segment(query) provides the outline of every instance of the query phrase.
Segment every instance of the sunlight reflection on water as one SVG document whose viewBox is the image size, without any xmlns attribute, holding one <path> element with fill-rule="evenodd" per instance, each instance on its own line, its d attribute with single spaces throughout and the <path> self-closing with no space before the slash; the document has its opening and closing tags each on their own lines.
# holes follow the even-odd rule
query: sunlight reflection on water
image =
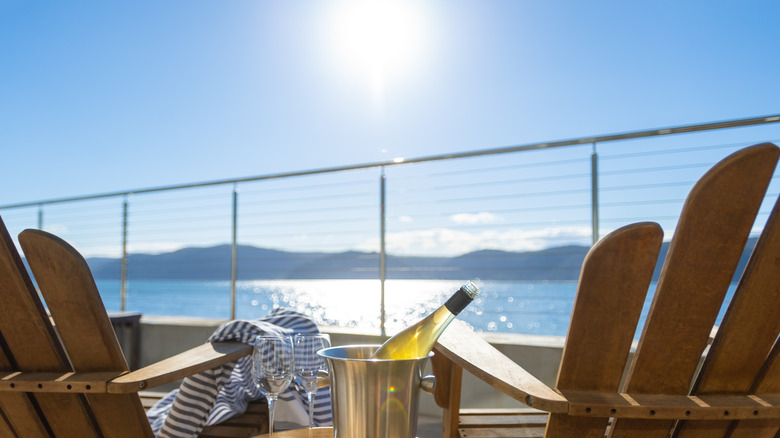
<svg viewBox="0 0 780 438">
<path fill-rule="evenodd" d="M 376 280 L 263 280 L 259 281 L 239 281 L 236 286 L 236 318 L 251 319 L 262 317 L 276 307 L 288 307 L 309 315 L 319 324 L 351 328 L 371 333 L 380 333 L 380 282 Z M 561 336 L 566 335 L 576 292 L 576 282 L 545 282 L 477 281 L 482 293 L 458 317 L 479 331 L 490 332 Z M 130 281 L 128 287 L 127 309 L 149 315 L 187 316 L 226 319 L 230 316 L 230 284 L 226 281 Z M 392 334 L 424 317 L 443 304 L 462 283 L 457 281 L 425 280 L 387 280 L 386 285 L 386 333 Z M 98 286 L 107 309 L 111 311 L 119 310 L 118 281 L 99 281 Z M 655 286 L 653 283 L 643 311 L 642 321 L 646 316 Z"/>
<path fill-rule="evenodd" d="M 236 282 L 236 317 L 241 320 L 262 317 L 276 307 L 288 307 L 309 315 L 319 324 L 359 329 L 373 334 L 380 331 L 380 282 L 376 280 L 255 280 Z M 482 292 L 458 317 L 474 327 L 478 331 L 556 335 L 565 335 L 573 301 L 576 284 L 572 282 L 560 283 L 539 283 L 487 281 L 478 283 Z M 226 281 L 144 281 L 129 281 L 126 309 L 151 315 L 188 316 L 225 319 L 230 316 L 230 284 Z M 387 280 L 385 294 L 386 332 L 391 334 L 419 320 L 441 306 L 464 282 L 443 280 Z M 117 281 L 99 281 L 98 285 L 107 309 L 114 311 L 120 309 Z"/>
<path fill-rule="evenodd" d="M 276 306 L 289 307 L 310 315 L 320 324 L 376 331 L 380 329 L 380 284 L 378 280 L 281 280 L 277 281 L 254 281 L 241 283 L 240 290 L 250 289 L 255 298 L 251 300 L 252 306 L 260 312 L 266 312 Z M 477 298 L 459 317 L 480 331 L 538 334 L 564 335 L 573 303 L 575 283 L 479 282 L 482 292 Z M 424 280 L 387 280 L 385 294 L 385 326 L 388 333 L 393 333 L 419 320 L 441 306 L 463 283 L 458 281 Z"/>
</svg>

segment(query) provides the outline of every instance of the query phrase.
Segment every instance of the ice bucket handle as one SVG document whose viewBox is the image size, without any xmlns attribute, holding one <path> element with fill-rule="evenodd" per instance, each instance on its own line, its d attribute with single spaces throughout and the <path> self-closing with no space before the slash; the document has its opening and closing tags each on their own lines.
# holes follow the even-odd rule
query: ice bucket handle
<svg viewBox="0 0 780 438">
<path fill-rule="evenodd" d="M 425 375 L 421 380 L 420 386 L 422 390 L 430 394 L 433 394 L 436 384 L 436 380 L 434 375 Z"/>
<path fill-rule="evenodd" d="M 435 389 L 436 380 L 434 375 L 426 375 L 421 379 L 420 386 L 421 389 L 426 392 L 432 394 Z M 327 371 L 319 370 L 317 376 L 318 389 L 329 386 L 330 382 L 329 376 Z"/>
</svg>

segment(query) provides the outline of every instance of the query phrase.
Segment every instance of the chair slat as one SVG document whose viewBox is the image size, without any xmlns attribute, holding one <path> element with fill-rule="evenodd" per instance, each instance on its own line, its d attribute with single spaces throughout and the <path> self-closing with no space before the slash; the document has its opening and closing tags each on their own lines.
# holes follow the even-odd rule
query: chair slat
<svg viewBox="0 0 780 438">
<path fill-rule="evenodd" d="M 459 430 L 460 437 L 467 438 L 539 438 L 545 435 L 543 426 L 538 428 L 465 428 Z"/>
<path fill-rule="evenodd" d="M 53 235 L 37 230 L 25 230 L 19 236 L 19 241 L 57 328 L 75 371 L 122 371 L 129 370 L 86 262 L 70 245 Z"/>
<path fill-rule="evenodd" d="M 780 288 L 780 268 L 777 263 L 780 258 L 780 202 L 777 202 L 757 243 L 707 356 L 692 393 L 697 395 L 718 394 L 749 394 L 780 331 Z M 677 438 L 712 437 L 711 429 L 722 429 L 722 422 L 710 425 L 704 422 L 681 422 L 677 427 Z M 777 427 L 771 427 L 770 437 L 777 433 Z M 759 432 L 755 427 L 750 427 L 753 436 Z"/>
<path fill-rule="evenodd" d="M 10 423 L 12 420 L 16 423 L 18 427 L 25 427 L 20 435 L 29 437 L 47 436 L 48 433 L 39 418 L 33 402 L 27 395 L 22 393 L 14 394 L 4 393 L 0 395 L 0 413 L 4 418 L 0 419 L 0 436 L 14 436 L 13 428 Z M 4 351 L 0 348 L 0 369 L 9 371 L 14 368 Z"/>
<path fill-rule="evenodd" d="M 542 437 L 544 433 L 544 429 L 533 430 L 535 429 L 528 430 L 518 429 L 520 430 L 506 429 L 468 429 L 462 436 L 465 438 L 535 438 Z"/>
<path fill-rule="evenodd" d="M 567 390 L 581 390 L 617 392 L 623 375 L 638 322 L 661 246 L 663 233 L 656 223 L 640 223 L 624 227 L 605 237 L 593 247 L 584 261 L 570 327 L 558 376 L 557 389 L 565 395 Z M 547 428 L 547 436 L 603 437 L 608 423 L 608 418 L 594 418 L 572 417 L 566 413 L 551 414 Z"/>
<path fill-rule="evenodd" d="M 770 144 L 763 144 L 740 150 L 718 163 L 698 181 L 687 198 L 664 264 L 650 311 L 626 383 L 626 393 L 643 393 L 683 394 L 687 393 L 737 265 L 777 161 L 778 148 Z M 615 424 L 612 437 L 666 437 L 674 421 L 619 419 Z"/>
<path fill-rule="evenodd" d="M 750 390 L 759 396 L 772 393 L 780 393 L 780 342 L 776 342 L 765 363 L 763 368 Z M 780 426 L 777 421 L 765 421 L 751 422 L 739 421 L 732 426 L 730 438 L 774 438 L 780 430 Z M 778 263 L 776 258 L 774 263 Z"/>
<path fill-rule="evenodd" d="M 0 319 L 0 332 L 10 355 L 7 359 L 10 368 L 2 371 L 72 371 L 65 354 L 18 252 L 4 224 L 0 218 L 0 291 L 2 291 L 3 315 Z M 39 394 L 20 397 L 4 395 L 1 400 L 15 399 L 20 405 L 20 410 L 6 415 L 14 429 L 23 436 L 39 436 L 34 434 L 48 427 L 56 436 L 96 437 L 97 433 L 83 396 L 70 394 Z M 2 403 L 4 411 L 15 409 L 14 402 Z M 31 413 L 37 409 L 44 414 L 46 419 L 38 418 Z M 30 435 L 19 431 L 29 430 Z"/>
<path fill-rule="evenodd" d="M 86 262 L 80 254 L 62 239 L 39 230 L 25 230 L 19 235 L 19 240 L 48 307 L 75 371 L 80 372 L 105 371 L 127 371 L 128 367 L 90 271 Z M 93 413 L 105 437 L 152 437 L 152 432 L 139 397 L 135 394 L 85 394 Z"/>
<path fill-rule="evenodd" d="M 28 394 L 22 393 L 4 393 L 0 395 L 0 410 L 7 420 L 7 422 L 3 422 L 8 428 L 16 431 L 18 436 L 31 437 L 48 437 L 49 434 L 44 424 L 41 420 L 35 407 L 35 403 Z M 0 436 L 15 436 L 13 432 L 9 434 Z"/>
<path fill-rule="evenodd" d="M 11 437 L 15 435 L 15 433 L 8 422 L 8 420 L 4 417 L 0 417 L 0 436 L 6 436 Z M 36 434 L 35 436 L 40 436 Z"/>
<path fill-rule="evenodd" d="M 517 413 L 497 414 L 493 411 L 492 415 L 470 414 L 461 411 L 460 422 L 461 428 L 470 427 L 533 427 L 544 428 L 548 418 L 549 414 L 543 412 L 535 414 L 521 413 Z"/>
</svg>

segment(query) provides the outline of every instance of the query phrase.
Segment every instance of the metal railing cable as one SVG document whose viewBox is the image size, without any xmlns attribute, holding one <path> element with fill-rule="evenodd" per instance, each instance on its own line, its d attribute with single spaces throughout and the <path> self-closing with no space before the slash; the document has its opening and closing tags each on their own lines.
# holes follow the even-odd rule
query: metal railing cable
<svg viewBox="0 0 780 438">
<path fill-rule="evenodd" d="M 326 252 L 353 247 L 379 254 L 375 269 L 365 265 L 368 255 L 353 262 L 356 275 L 375 273 L 384 291 L 385 275 L 395 275 L 402 268 L 386 255 L 402 252 L 408 236 L 422 236 L 446 223 L 450 231 L 486 239 L 516 239 L 520 229 L 531 239 L 547 225 L 554 224 L 561 234 L 545 236 L 548 241 L 563 244 L 582 241 L 587 233 L 593 242 L 611 228 L 605 224 L 618 224 L 653 216 L 671 227 L 676 216 L 657 212 L 683 204 L 684 193 L 700 173 L 712 165 L 720 154 L 746 145 L 745 141 L 690 146 L 656 147 L 656 140 L 672 136 L 770 125 L 780 122 L 780 114 L 742 119 L 483 149 L 456 153 L 397 159 L 368 163 L 147 188 L 1 205 L 0 213 L 16 222 L 65 231 L 84 246 L 100 247 L 122 260 L 120 278 L 121 310 L 125 310 L 126 279 L 136 270 L 151 269 L 139 256 L 128 264 L 128 255 L 141 252 L 228 244 L 227 262 L 204 261 L 199 269 L 204 276 L 221 272 L 231 290 L 230 318 L 236 318 L 236 282 L 244 278 L 239 242 L 263 242 L 267 247 Z M 381 328 L 386 318 L 383 296 L 380 313 Z M 572 152 L 565 155 L 552 152 L 567 147 Z M 769 192 L 777 194 L 777 175 Z M 494 273 L 500 268 L 484 267 L 486 273 Z M 639 149 L 636 141 L 649 141 Z M 663 163 L 651 165 L 659 156 Z M 273 265 L 274 260 L 256 259 Z"/>
</svg>

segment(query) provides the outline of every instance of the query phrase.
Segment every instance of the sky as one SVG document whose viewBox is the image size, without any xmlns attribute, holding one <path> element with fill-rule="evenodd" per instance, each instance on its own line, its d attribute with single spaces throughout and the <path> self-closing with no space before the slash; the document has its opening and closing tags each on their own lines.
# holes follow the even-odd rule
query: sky
<svg viewBox="0 0 780 438">
<path fill-rule="evenodd" d="M 780 89 L 777 85 L 780 3 L 773 1 L 655 1 L 651 2 L 511 1 L 227 1 L 180 0 L 117 2 L 0 0 L 0 121 L 0 137 L 6 165 L 1 177 L 0 205 L 114 191 L 222 179 L 480 149 L 583 136 L 778 113 Z"/>
<path fill-rule="evenodd" d="M 396 157 L 419 157 L 562 139 L 766 115 L 779 113 L 780 88 L 777 84 L 780 5 L 777 1 L 656 1 L 650 2 L 554 0 L 282 1 L 141 0 L 129 2 L 0 0 L 0 141 L 5 169 L 0 174 L 0 205 L 391 160 Z"/>
</svg>

